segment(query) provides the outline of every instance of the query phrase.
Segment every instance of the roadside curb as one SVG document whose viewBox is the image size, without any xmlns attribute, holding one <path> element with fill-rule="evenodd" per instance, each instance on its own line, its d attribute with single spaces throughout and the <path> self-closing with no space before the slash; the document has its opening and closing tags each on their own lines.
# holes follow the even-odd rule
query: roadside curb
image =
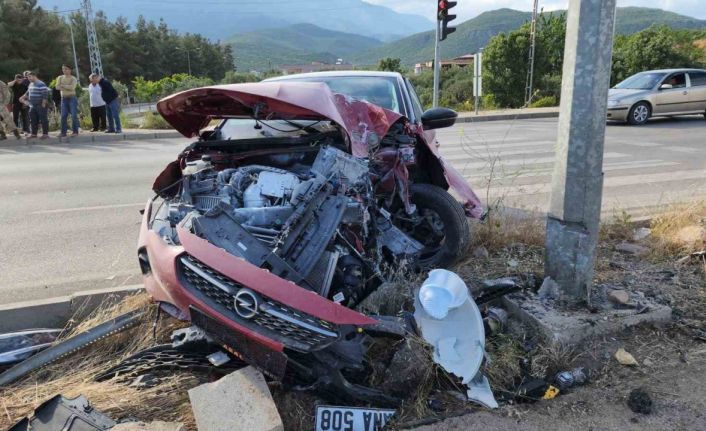
<svg viewBox="0 0 706 431">
<path fill-rule="evenodd" d="M 459 116 L 457 119 L 457 123 L 472 123 L 477 122 L 500 121 L 509 121 L 519 119 L 531 119 L 554 118 L 559 118 L 559 111 L 555 112 L 524 112 L 501 114 L 497 114 L 485 115 L 481 114 L 477 115 L 472 114 Z"/>
<path fill-rule="evenodd" d="M 124 141 L 144 140 L 153 139 L 170 139 L 184 137 L 176 131 L 167 131 L 163 132 L 128 133 L 118 134 L 91 134 L 87 132 L 76 137 L 72 138 L 67 137 L 61 138 L 54 136 L 47 139 L 42 139 L 36 138 L 32 139 L 24 138 L 18 140 L 9 134 L 7 140 L 0 141 L 0 147 L 27 147 L 45 145 L 53 145 L 62 144 L 66 145 L 75 144 L 110 143 Z"/>
<path fill-rule="evenodd" d="M 86 291 L 67 296 L 15 303 L 0 305 L 0 333 L 39 328 L 63 328 L 73 318 L 80 318 L 86 316 L 104 301 L 118 299 L 133 294 L 138 293 L 143 289 L 143 285 L 133 285 L 114 288 Z"/>
</svg>

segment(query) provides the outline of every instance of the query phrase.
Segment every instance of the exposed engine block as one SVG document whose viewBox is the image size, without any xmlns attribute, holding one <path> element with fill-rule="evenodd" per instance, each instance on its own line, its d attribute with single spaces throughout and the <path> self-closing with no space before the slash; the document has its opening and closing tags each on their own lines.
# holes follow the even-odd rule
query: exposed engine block
<svg viewBox="0 0 706 431">
<path fill-rule="evenodd" d="M 370 199 L 371 184 L 367 162 L 332 147 L 323 147 L 305 174 L 264 165 L 249 165 L 218 171 L 214 169 L 209 158 L 189 163 L 183 173 L 184 180 L 180 196 L 168 203 L 169 221 L 172 227 L 180 224 L 225 250 L 273 273 L 347 305 L 355 303 L 366 289 L 366 272 L 377 272 L 384 247 L 390 254 L 410 256 L 422 249 L 422 245 L 395 227 L 378 212 L 373 215 L 375 202 Z"/>
</svg>

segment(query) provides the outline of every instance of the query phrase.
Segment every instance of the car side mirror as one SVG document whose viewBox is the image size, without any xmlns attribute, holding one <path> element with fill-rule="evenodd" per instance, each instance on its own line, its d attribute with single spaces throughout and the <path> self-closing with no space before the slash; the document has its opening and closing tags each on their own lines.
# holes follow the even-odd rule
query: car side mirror
<svg viewBox="0 0 706 431">
<path fill-rule="evenodd" d="M 658 88 L 661 90 L 672 89 L 673 87 L 673 85 L 669 84 L 663 84 Z"/>
<path fill-rule="evenodd" d="M 458 114 L 453 110 L 446 108 L 432 108 L 423 113 L 421 119 L 424 130 L 431 130 L 450 127 L 454 125 L 458 116 Z"/>
</svg>

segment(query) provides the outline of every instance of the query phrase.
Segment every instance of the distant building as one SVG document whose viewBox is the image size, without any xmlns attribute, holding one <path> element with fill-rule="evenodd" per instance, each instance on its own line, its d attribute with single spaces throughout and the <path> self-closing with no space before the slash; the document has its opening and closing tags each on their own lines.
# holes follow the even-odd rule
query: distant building
<svg viewBox="0 0 706 431">
<path fill-rule="evenodd" d="M 353 69 L 353 65 L 349 63 L 345 63 L 342 59 L 338 59 L 335 64 L 319 62 L 313 62 L 309 64 L 291 65 L 281 65 L 277 68 L 285 75 L 294 74 L 338 70 L 348 70 Z"/>
<path fill-rule="evenodd" d="M 448 60 L 441 60 L 441 68 L 449 68 L 453 66 L 465 67 L 473 65 L 475 57 L 475 54 L 468 54 Z M 433 69 L 434 65 L 433 60 L 422 63 L 415 64 L 414 71 L 415 74 L 420 74 L 424 71 Z"/>
</svg>

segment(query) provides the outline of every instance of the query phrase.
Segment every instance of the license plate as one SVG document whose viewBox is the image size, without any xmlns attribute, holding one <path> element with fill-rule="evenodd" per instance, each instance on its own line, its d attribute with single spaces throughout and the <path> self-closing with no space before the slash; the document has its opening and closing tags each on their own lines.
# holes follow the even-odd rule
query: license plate
<svg viewBox="0 0 706 431">
<path fill-rule="evenodd" d="M 347 407 L 325 406 L 316 406 L 316 414 L 315 431 L 382 431 L 387 423 L 395 415 L 395 410 L 364 408 Z"/>
</svg>

